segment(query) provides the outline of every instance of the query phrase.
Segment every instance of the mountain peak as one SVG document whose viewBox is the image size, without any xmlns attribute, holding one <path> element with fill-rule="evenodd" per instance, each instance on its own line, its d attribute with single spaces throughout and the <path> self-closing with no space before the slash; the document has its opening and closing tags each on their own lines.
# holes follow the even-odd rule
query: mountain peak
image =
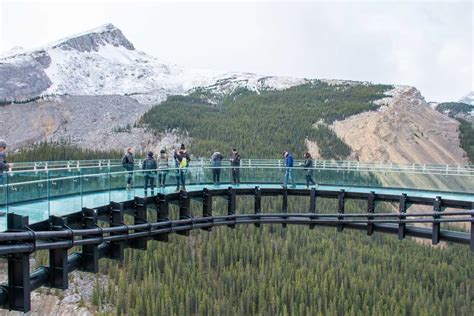
<svg viewBox="0 0 474 316">
<path fill-rule="evenodd" d="M 135 49 L 133 45 L 123 34 L 120 29 L 116 27 L 111 23 L 107 23 L 94 29 L 71 36 L 63 39 L 53 44 L 51 48 L 59 48 L 65 50 L 76 50 L 82 52 L 98 51 L 100 47 L 109 44 L 117 47 L 120 46 L 124 47 L 129 50 L 133 50 Z"/>
</svg>

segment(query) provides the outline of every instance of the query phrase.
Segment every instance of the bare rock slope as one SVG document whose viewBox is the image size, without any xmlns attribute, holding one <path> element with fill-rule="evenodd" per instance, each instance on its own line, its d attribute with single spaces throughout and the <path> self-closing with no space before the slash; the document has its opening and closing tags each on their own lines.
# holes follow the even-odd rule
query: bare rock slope
<svg viewBox="0 0 474 316">
<path fill-rule="evenodd" d="M 463 164 L 467 163 L 466 153 L 461 149 L 458 134 L 459 122 L 444 115 L 429 107 L 418 90 L 412 87 L 398 87 L 391 91 L 392 96 L 379 101 L 384 105 L 377 111 L 372 111 L 353 116 L 341 121 L 336 122 L 331 126 L 338 136 L 346 142 L 352 149 L 354 157 L 361 161 L 372 161 L 402 163 L 428 163 L 451 164 Z"/>
</svg>

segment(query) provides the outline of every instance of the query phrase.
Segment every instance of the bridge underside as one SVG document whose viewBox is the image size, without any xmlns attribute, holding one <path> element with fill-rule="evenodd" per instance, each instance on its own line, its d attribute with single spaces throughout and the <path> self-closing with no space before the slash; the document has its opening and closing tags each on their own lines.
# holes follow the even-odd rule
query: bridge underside
<svg viewBox="0 0 474 316">
<path fill-rule="evenodd" d="M 44 285 L 54 288 L 68 289 L 68 273 L 78 269 L 97 274 L 99 258 L 106 258 L 123 261 L 125 248 L 146 250 L 148 240 L 167 242 L 170 232 L 188 236 L 191 229 L 201 229 L 209 231 L 215 226 L 227 226 L 231 228 L 243 224 L 252 224 L 258 227 L 264 224 L 286 224 L 308 225 L 311 230 L 316 226 L 334 227 L 341 232 L 345 229 L 365 230 L 369 236 L 376 232 L 396 234 L 400 240 L 408 236 L 429 239 L 435 244 L 444 241 L 466 244 L 474 251 L 474 214 L 472 200 L 448 193 L 444 196 L 422 192 L 375 190 L 346 187 L 342 189 L 325 187 L 308 189 L 271 186 L 253 186 L 249 184 L 239 187 L 202 187 L 188 192 L 184 191 L 137 197 L 118 203 L 114 202 L 91 208 L 83 208 L 79 211 L 62 216 L 52 216 L 47 220 L 29 225 L 27 217 L 12 213 L 8 214 L 8 230 L 0 235 L 0 254 L 8 258 L 8 283 L 0 287 L 0 305 L 6 308 L 27 312 L 31 309 L 30 295 L 32 291 Z M 49 266 L 40 268 L 30 275 L 29 256 L 37 250 L 49 250 Z M 301 213 L 288 213 L 289 196 L 306 197 L 309 201 L 309 209 Z M 262 213 L 262 198 L 267 196 L 281 198 L 281 209 L 276 213 Z M 251 196 L 255 204 L 251 214 L 237 214 L 237 196 Z M 458 222 L 470 223 L 470 233 L 441 230 L 441 223 Z M 337 213 L 325 214 L 318 209 L 319 198 L 336 199 Z M 399 205 L 399 213 L 376 213 L 376 202 L 393 202 Z M 347 200 L 361 200 L 367 202 L 367 208 L 359 213 L 346 213 Z M 213 209 L 213 202 L 216 198 L 225 199 L 227 206 L 226 215 L 216 214 Z M 427 205 L 432 207 L 432 213 L 407 213 L 409 205 Z M 191 210 L 191 200 L 201 203 L 202 212 L 200 217 L 192 217 Z M 179 207 L 179 219 L 170 219 L 170 204 Z M 82 252 L 68 255 L 68 248 L 82 246 Z M 133 218 L 133 224 L 125 225 L 125 215 Z M 417 223 L 432 224 L 430 228 L 409 225 Z M 148 215 L 150 210 L 156 213 L 156 220 L 151 221 Z M 447 207 L 458 209 L 452 212 L 443 212 Z"/>
</svg>

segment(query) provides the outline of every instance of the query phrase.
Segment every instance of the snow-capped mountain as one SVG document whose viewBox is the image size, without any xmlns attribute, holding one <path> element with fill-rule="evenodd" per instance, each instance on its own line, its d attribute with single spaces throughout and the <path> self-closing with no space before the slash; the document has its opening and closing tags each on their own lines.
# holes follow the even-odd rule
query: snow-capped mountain
<svg viewBox="0 0 474 316">
<path fill-rule="evenodd" d="M 461 102 L 472 105 L 474 106 L 474 91 L 472 91 L 465 96 L 458 101 Z"/>
<path fill-rule="evenodd" d="M 183 94 L 193 88 L 210 86 L 221 91 L 230 91 L 238 87 L 245 87 L 251 90 L 270 89 L 282 89 L 303 83 L 304 79 L 262 76 L 249 73 L 233 73 L 195 69 L 187 69 L 171 64 L 164 63 L 153 57 L 135 49 L 134 45 L 126 38 L 120 30 L 111 24 L 107 24 L 98 28 L 66 38 L 54 43 L 32 50 L 17 51 L 0 57 L 0 101 L 21 101 L 47 95 L 125 95 L 132 96 L 142 103 L 157 103 L 170 94 Z"/>
</svg>

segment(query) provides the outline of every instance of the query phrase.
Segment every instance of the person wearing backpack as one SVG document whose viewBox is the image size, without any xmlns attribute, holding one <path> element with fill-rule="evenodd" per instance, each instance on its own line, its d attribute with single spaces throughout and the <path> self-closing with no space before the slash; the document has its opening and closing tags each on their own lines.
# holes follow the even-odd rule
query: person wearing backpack
<svg viewBox="0 0 474 316">
<path fill-rule="evenodd" d="M 134 159 L 132 149 L 132 147 L 128 147 L 126 152 L 122 159 L 122 164 L 124 168 L 124 169 L 128 171 L 127 182 L 127 190 L 131 189 L 132 188 L 132 184 L 134 167 Z"/>
<path fill-rule="evenodd" d="M 221 163 L 224 157 L 223 156 L 219 151 L 215 150 L 211 157 L 212 172 L 213 176 L 213 181 L 214 185 L 219 185 L 220 181 L 221 165 Z"/>
<path fill-rule="evenodd" d="M 155 179 L 157 167 L 157 163 L 153 156 L 153 152 L 150 151 L 147 156 L 147 157 L 143 162 L 142 166 L 142 170 L 144 170 L 144 181 L 145 179 L 144 190 L 145 196 L 147 195 L 148 189 L 148 185 L 150 185 L 152 195 L 154 195 L 155 191 Z"/>
<path fill-rule="evenodd" d="M 304 167 L 306 183 L 306 187 L 309 188 L 310 184 L 312 185 L 316 185 L 316 184 L 312 177 L 313 171 L 313 160 L 309 152 L 306 152 L 304 155 L 305 160 L 304 161 L 302 164 L 299 164 Z"/>
<path fill-rule="evenodd" d="M 0 184 L 1 186 L 4 182 L 4 179 L 3 172 L 8 170 L 11 166 L 11 165 L 7 163 L 7 156 L 6 152 L 7 148 L 7 144 L 5 140 L 0 139 Z"/>
<path fill-rule="evenodd" d="M 181 144 L 179 151 L 175 151 L 174 158 L 176 166 L 176 171 L 177 187 L 176 191 L 180 191 L 180 182 L 184 191 L 186 190 L 185 185 L 186 175 L 188 168 L 190 160 L 191 162 L 190 156 L 187 152 L 184 144 Z"/>
<path fill-rule="evenodd" d="M 230 161 L 232 169 L 232 180 L 234 184 L 239 184 L 240 182 L 240 167 L 241 157 L 238 151 L 234 148 L 232 151 L 230 158 Z"/>
<path fill-rule="evenodd" d="M 286 151 L 282 153 L 285 160 L 285 174 L 283 186 L 286 187 L 288 183 L 289 180 L 291 179 L 292 186 L 290 187 L 296 187 L 293 176 L 293 172 L 294 162 L 292 154 Z"/>
<path fill-rule="evenodd" d="M 166 177 L 169 171 L 168 168 L 169 168 L 168 161 L 168 156 L 166 153 L 165 149 L 160 150 L 160 155 L 157 162 L 158 164 L 158 177 L 159 187 L 164 189 L 166 181 Z"/>
</svg>

